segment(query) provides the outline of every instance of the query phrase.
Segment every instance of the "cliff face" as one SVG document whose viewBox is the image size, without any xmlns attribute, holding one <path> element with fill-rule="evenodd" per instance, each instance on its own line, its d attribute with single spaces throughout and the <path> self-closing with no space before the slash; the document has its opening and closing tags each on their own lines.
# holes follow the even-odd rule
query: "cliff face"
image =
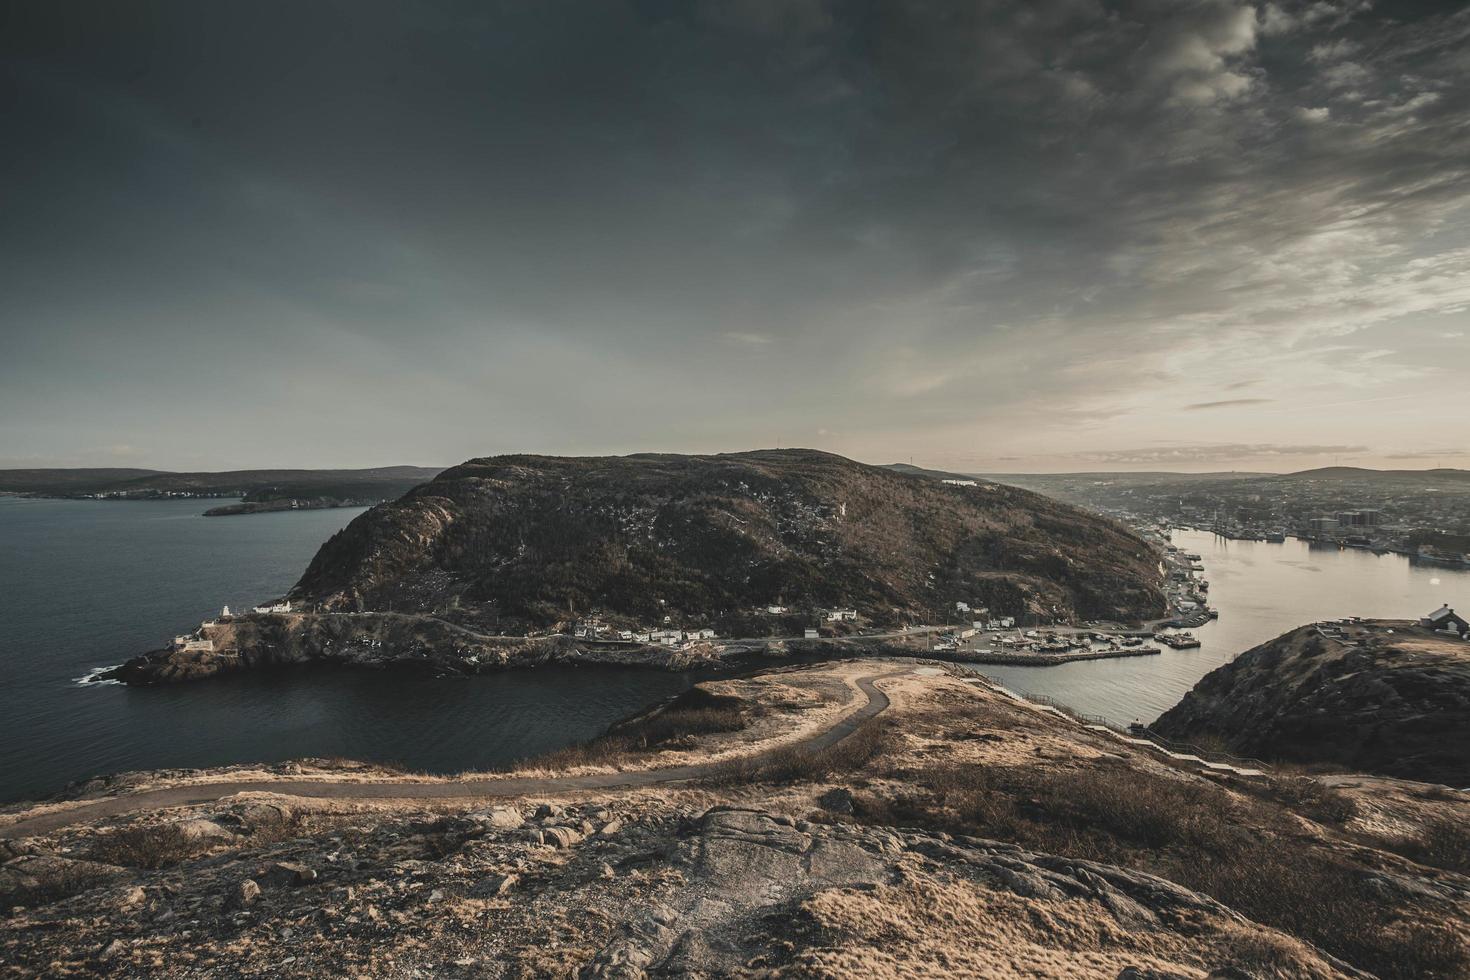
<svg viewBox="0 0 1470 980">
<path fill-rule="evenodd" d="M 1378 622 L 1320 630 L 1315 626 L 1302 627 L 1253 649 L 1203 678 L 1195 688 L 1153 727 L 1172 739 L 1219 738 L 1244 755 L 1309 763 L 1329 763 L 1367 772 L 1466 786 L 1470 784 L 1470 644 L 1429 633 L 1407 623 Z"/>
<path fill-rule="evenodd" d="M 326 609 L 455 610 L 455 619 L 500 633 L 548 626 L 574 615 L 596 614 L 653 625 L 670 616 L 683 621 L 722 624 L 733 633 L 754 629 L 749 611 L 773 603 L 800 609 L 851 605 L 879 624 L 933 616 L 960 601 L 1013 613 L 1135 620 L 1160 614 L 1164 607 L 1155 558 L 1141 540 L 1110 522 L 1019 489 L 993 485 L 955 486 L 812 451 L 790 450 L 711 456 L 639 455 L 613 458 L 497 457 L 470 461 L 361 516 L 322 547 L 291 595 Z"/>
</svg>

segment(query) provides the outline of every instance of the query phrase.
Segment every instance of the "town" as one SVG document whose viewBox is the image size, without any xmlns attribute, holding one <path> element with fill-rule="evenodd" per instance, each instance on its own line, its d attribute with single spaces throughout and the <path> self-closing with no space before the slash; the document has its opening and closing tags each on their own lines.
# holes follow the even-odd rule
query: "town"
<svg viewBox="0 0 1470 980">
<path fill-rule="evenodd" d="M 1416 562 L 1453 567 L 1470 567 L 1470 480 L 1463 471 L 1423 471 L 1403 472 L 1359 470 L 1344 467 L 1294 474 L 1067 474 L 996 478 L 1074 503 L 1138 527 L 1160 524 L 1209 531 L 1230 539 L 1281 542 L 1289 536 L 1317 545 L 1404 554 Z"/>
</svg>

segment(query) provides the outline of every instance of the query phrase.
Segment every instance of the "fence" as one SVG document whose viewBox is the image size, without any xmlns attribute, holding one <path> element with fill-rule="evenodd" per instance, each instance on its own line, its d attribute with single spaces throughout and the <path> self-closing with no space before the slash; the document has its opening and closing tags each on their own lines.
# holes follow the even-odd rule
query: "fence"
<svg viewBox="0 0 1470 980">
<path fill-rule="evenodd" d="M 1030 692 L 1021 692 L 1021 697 L 1030 702 L 1050 707 L 1085 724 L 1102 726 L 1117 734 L 1145 738 L 1162 748 L 1175 753 L 1194 755 L 1209 761 L 1262 769 L 1271 769 L 1270 765 L 1259 759 L 1236 756 L 1230 753 L 1164 738 L 1145 726 L 1140 730 L 1134 730 L 1116 723 L 1101 715 L 1083 714 L 1049 696 Z"/>
</svg>

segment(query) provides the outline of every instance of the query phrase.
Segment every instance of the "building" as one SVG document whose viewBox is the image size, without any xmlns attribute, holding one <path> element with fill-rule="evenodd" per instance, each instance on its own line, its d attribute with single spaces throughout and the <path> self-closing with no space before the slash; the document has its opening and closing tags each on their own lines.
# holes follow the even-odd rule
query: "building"
<svg viewBox="0 0 1470 980">
<path fill-rule="evenodd" d="M 961 601 L 956 601 L 955 606 L 957 612 L 970 612 L 970 607 L 968 603 Z"/>
<path fill-rule="evenodd" d="M 854 621 L 859 617 L 855 609 L 834 609 L 828 611 L 825 618 L 830 622 L 849 621 Z"/>
<path fill-rule="evenodd" d="M 1463 637 L 1470 633 L 1470 623 L 1455 613 L 1453 609 L 1446 605 L 1419 620 L 1419 624 L 1426 628 L 1438 631 L 1451 631 Z"/>
<path fill-rule="evenodd" d="M 812 628 L 808 628 L 804 630 L 804 639 L 818 639 L 820 636 L 819 630 Z"/>
<path fill-rule="evenodd" d="M 1308 518 L 1308 527 L 1313 531 L 1320 532 L 1336 530 L 1339 526 L 1338 518 L 1326 516 Z"/>
</svg>

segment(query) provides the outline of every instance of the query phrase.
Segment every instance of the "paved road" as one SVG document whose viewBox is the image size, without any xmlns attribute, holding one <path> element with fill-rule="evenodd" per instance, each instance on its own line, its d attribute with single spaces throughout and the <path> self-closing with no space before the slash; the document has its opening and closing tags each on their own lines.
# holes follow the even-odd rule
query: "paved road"
<svg viewBox="0 0 1470 980">
<path fill-rule="evenodd" d="M 552 795 L 568 791 L 626 789 L 705 778 L 721 771 L 728 763 L 716 762 L 653 770 L 556 777 L 514 777 L 458 780 L 432 783 L 360 783 L 323 780 L 301 781 L 278 780 L 229 782 L 166 788 L 107 798 L 83 806 L 42 815 L 0 827 L 0 837 L 13 839 L 49 833 L 68 825 L 135 811 L 206 803 L 243 792 L 264 792 L 312 798 L 364 799 L 499 798 Z M 889 699 L 874 682 L 910 672 L 906 669 L 859 677 L 855 683 L 867 697 L 866 703 L 842 717 L 832 727 L 786 747 L 805 752 L 816 752 L 840 742 L 867 720 L 889 708 Z M 759 759 L 781 750 L 773 750 L 753 757 Z"/>
</svg>

